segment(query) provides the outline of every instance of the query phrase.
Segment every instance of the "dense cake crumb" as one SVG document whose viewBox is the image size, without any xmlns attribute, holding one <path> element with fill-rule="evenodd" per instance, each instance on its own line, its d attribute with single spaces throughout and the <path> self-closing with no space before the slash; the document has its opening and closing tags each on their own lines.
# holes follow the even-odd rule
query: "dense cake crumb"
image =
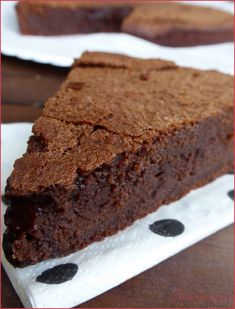
<svg viewBox="0 0 235 309">
<path fill-rule="evenodd" d="M 27 194 L 42 190 L 55 183 L 60 183 L 66 187 L 73 185 L 77 169 L 87 173 L 105 163 L 109 163 L 120 153 L 124 151 L 137 151 L 145 141 L 162 134 L 168 134 L 169 129 L 175 129 L 218 113 L 222 113 L 231 106 L 230 99 L 233 93 L 233 80 L 230 76 L 211 71 L 206 72 L 190 69 L 177 67 L 174 63 L 161 60 L 148 60 L 134 59 L 124 56 L 95 53 L 85 53 L 81 59 L 76 61 L 71 72 L 59 91 L 55 96 L 48 100 L 43 111 L 43 116 L 36 121 L 33 130 L 34 135 L 41 146 L 41 152 L 31 150 L 21 159 L 16 162 L 16 168 L 11 177 L 11 190 L 15 190 L 15 194 L 24 190 Z M 141 76 L 148 73 L 148 81 L 143 80 Z M 71 87 L 71 83 L 82 85 L 77 88 Z M 27 171 L 26 175 L 22 174 L 22 170 Z"/>
<path fill-rule="evenodd" d="M 6 197 L 12 202 L 5 215 L 7 230 L 4 237 L 4 251 L 9 261 L 16 266 L 24 266 L 52 257 L 65 255 L 114 233 L 162 205 L 176 200 L 191 190 L 212 180 L 216 177 L 232 170 L 233 166 L 233 77 L 214 71 L 203 71 L 187 68 L 182 68 L 169 61 L 151 59 L 145 60 L 119 55 L 87 52 L 80 59 L 76 60 L 70 73 L 55 96 L 46 101 L 42 116 L 35 122 L 26 154 L 15 162 L 14 169 L 7 182 Z"/>
</svg>

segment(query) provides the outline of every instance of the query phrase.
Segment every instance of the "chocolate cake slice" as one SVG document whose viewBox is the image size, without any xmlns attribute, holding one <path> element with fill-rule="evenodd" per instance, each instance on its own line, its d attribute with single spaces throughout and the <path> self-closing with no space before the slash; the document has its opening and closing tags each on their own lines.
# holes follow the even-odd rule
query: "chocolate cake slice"
<svg viewBox="0 0 235 309">
<path fill-rule="evenodd" d="M 11 204 L 7 209 L 5 217 L 6 230 L 3 243 L 5 254 L 9 262 L 18 267 L 23 267 L 50 258 L 64 256 L 126 228 L 136 220 L 156 210 L 159 206 L 173 202 L 193 189 L 204 185 L 219 176 L 233 170 L 233 77 L 214 71 L 204 71 L 179 67 L 172 62 L 152 59 L 145 60 L 112 54 L 86 52 L 75 62 L 71 71 L 56 95 L 46 102 L 42 116 L 33 125 L 33 134 L 29 139 L 27 151 L 22 158 L 16 160 L 13 171 L 7 182 L 6 195 Z"/>
<path fill-rule="evenodd" d="M 104 32 L 121 32 L 121 24 L 124 18 L 129 14 L 133 6 L 123 2 L 110 3 L 95 1 L 97 2 L 73 1 L 19 1 L 16 6 L 16 12 L 17 12 L 20 30 L 23 34 L 40 35 L 61 35 L 81 33 Z"/>
<path fill-rule="evenodd" d="M 123 32 L 132 34 L 154 42 L 160 44 L 168 46 L 190 46 L 234 41 L 234 20 L 233 15 L 222 11 L 210 8 L 186 5 L 177 3 L 165 2 L 145 3 L 147 2 L 115 2 L 105 3 L 103 2 L 85 3 L 81 1 L 19 1 L 16 7 L 21 33 L 25 34 L 42 35 L 58 35 L 82 33 L 107 32 Z"/>
<path fill-rule="evenodd" d="M 143 6 L 137 6 L 129 16 L 124 21 L 122 25 L 123 32 L 129 33 L 134 35 L 162 45 L 177 47 L 214 44 L 216 43 L 229 42 L 234 40 L 234 19 L 233 15 L 227 13 L 219 10 L 205 7 L 176 4 L 178 3 L 166 3 L 150 4 Z"/>
</svg>

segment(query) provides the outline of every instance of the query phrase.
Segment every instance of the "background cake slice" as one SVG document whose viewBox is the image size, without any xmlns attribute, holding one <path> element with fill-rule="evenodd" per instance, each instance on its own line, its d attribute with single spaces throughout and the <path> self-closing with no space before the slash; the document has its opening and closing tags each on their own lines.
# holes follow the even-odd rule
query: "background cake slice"
<svg viewBox="0 0 235 309">
<path fill-rule="evenodd" d="M 192 189 L 203 185 L 223 174 L 233 170 L 233 77 L 214 71 L 204 71 L 179 67 L 171 62 L 160 60 L 142 60 L 119 55 L 100 53 L 86 53 L 77 60 L 67 78 L 55 96 L 46 102 L 42 116 L 35 122 L 25 155 L 15 162 L 14 169 L 7 182 L 6 197 L 11 201 L 5 216 L 6 231 L 3 242 L 6 257 L 13 265 L 21 267 L 54 257 L 64 256 L 118 231 L 128 226 L 138 219 L 155 210 L 161 205 L 175 201 Z"/>
<path fill-rule="evenodd" d="M 234 41 L 234 19 L 233 15 L 223 11 L 205 7 L 194 6 L 168 2 L 158 2 L 153 3 L 144 1 L 135 3 L 131 2 L 91 2 L 85 3 L 81 1 L 19 1 L 16 7 L 19 22 L 20 30 L 23 34 L 42 35 L 60 35 L 82 33 L 111 32 L 123 32 L 132 34 L 162 45 L 171 46 L 190 46 L 226 42 Z"/>
<path fill-rule="evenodd" d="M 112 3 L 95 1 L 96 2 L 84 1 L 19 1 L 16 6 L 16 12 L 17 12 L 20 30 L 23 34 L 42 35 L 61 35 L 81 33 L 102 32 L 120 32 L 123 19 L 129 14 L 132 9 L 133 5 L 123 2 Z"/>
<path fill-rule="evenodd" d="M 131 14 L 127 16 L 122 25 L 123 32 L 129 33 L 134 35 L 162 45 L 176 47 L 214 44 L 216 43 L 229 42 L 234 40 L 234 16 L 226 12 L 211 8 L 167 2 L 169 3 L 157 3 L 144 5 L 135 7 Z"/>
</svg>

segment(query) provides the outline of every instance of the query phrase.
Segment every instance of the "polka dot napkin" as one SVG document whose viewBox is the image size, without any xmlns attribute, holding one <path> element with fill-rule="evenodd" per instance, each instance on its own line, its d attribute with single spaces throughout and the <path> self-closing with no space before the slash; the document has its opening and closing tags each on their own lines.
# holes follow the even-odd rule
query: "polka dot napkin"
<svg viewBox="0 0 235 309">
<path fill-rule="evenodd" d="M 130 227 L 119 233 L 100 242 L 94 243 L 82 250 L 63 258 L 53 259 L 21 269 L 12 267 L 3 256 L 3 265 L 13 285 L 25 307 L 42 308 L 66 308 L 78 305 L 120 284 L 125 281 L 199 241 L 233 222 L 234 215 L 233 204 L 233 175 L 224 175 L 213 182 L 199 189 L 193 191 L 178 201 L 167 206 L 162 206 L 159 210 L 136 222 Z M 2 191 L 4 188 L 6 179 L 10 173 L 15 159 L 22 155 L 26 147 L 26 143 L 31 130 L 31 124 L 12 124 L 2 126 Z M 6 207 L 3 202 L 3 213 Z"/>
</svg>

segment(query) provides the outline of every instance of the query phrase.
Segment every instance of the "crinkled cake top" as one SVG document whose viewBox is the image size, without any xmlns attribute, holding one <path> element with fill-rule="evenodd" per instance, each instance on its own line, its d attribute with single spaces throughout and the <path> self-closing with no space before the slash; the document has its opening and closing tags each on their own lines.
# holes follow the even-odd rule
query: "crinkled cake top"
<svg viewBox="0 0 235 309">
<path fill-rule="evenodd" d="M 105 163 L 110 163 L 116 155 L 126 151 L 136 151 L 144 141 L 152 139 L 162 134 L 167 134 L 170 130 L 200 121 L 201 119 L 219 114 L 233 107 L 233 77 L 214 71 L 203 71 L 175 66 L 174 62 L 153 59 L 143 60 L 120 55 L 101 53 L 90 53 L 86 52 L 75 63 L 67 78 L 55 96 L 47 101 L 43 111 L 43 116 L 36 121 L 33 128 L 34 137 L 30 141 L 27 153 L 20 159 L 16 161 L 14 170 L 9 180 L 12 192 L 17 194 L 37 192 L 55 184 L 69 187 L 74 183 L 78 170 L 85 172 L 91 171 Z"/>
</svg>

